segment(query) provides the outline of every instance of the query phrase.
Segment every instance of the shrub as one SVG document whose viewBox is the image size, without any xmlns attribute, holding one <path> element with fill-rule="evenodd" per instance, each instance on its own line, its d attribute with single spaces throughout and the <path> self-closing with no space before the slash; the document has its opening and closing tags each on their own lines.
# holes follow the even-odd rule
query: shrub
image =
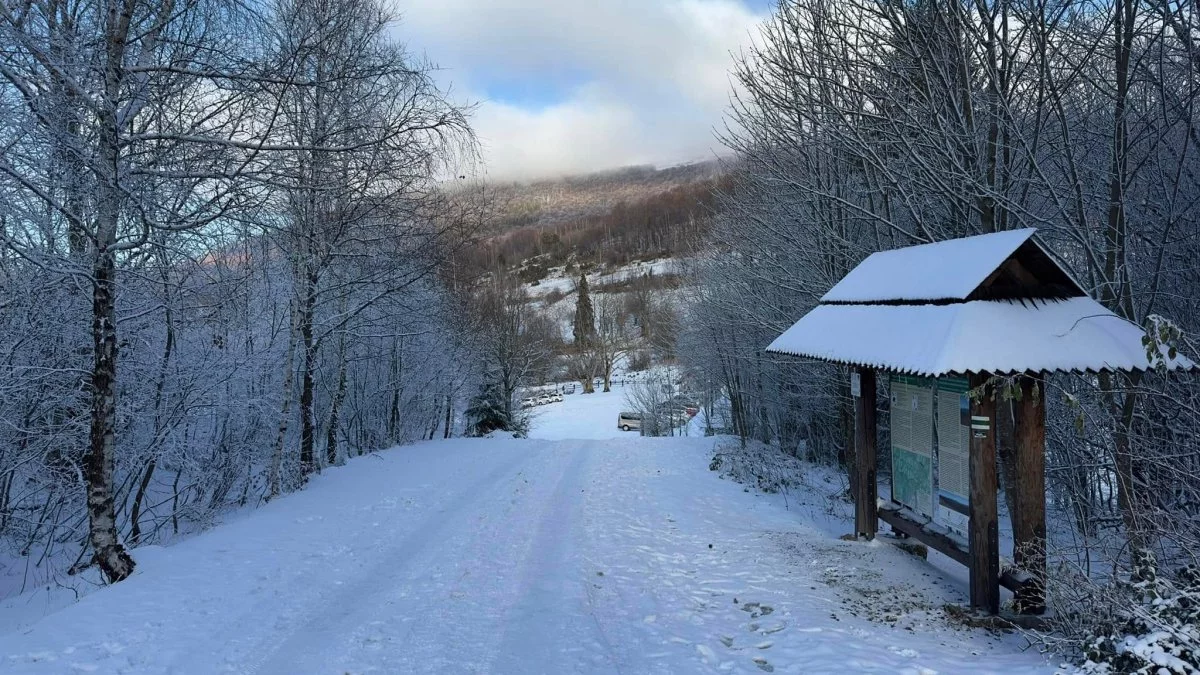
<svg viewBox="0 0 1200 675">
<path fill-rule="evenodd" d="M 1107 613 L 1097 615 L 1098 620 L 1083 633 L 1082 648 L 1084 660 L 1081 671 L 1097 675 L 1121 673 L 1153 675 L 1200 673 L 1200 569 L 1190 566 L 1182 570 L 1174 580 L 1160 579 L 1154 554 L 1145 550 L 1137 553 L 1131 579 L 1107 590 L 1111 598 Z"/>
</svg>

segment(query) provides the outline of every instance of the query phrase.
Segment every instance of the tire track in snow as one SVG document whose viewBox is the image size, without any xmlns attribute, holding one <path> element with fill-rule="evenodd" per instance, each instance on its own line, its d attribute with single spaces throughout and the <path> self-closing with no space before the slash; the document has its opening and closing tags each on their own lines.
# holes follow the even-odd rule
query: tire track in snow
<svg viewBox="0 0 1200 675">
<path fill-rule="evenodd" d="M 523 449 L 497 467 L 489 471 L 445 502 L 446 507 L 422 514 L 423 521 L 393 545 L 372 554 L 378 562 L 353 574 L 355 581 L 347 587 L 338 590 L 333 597 L 318 598 L 319 605 L 305 607 L 312 617 L 287 630 L 285 639 L 257 650 L 250 655 L 256 658 L 241 673 L 271 673 L 326 672 L 313 667 L 338 651 L 333 644 L 363 623 L 363 616 L 371 616 L 370 608 L 380 603 L 380 584 L 391 578 L 436 542 L 438 535 L 460 523 L 470 507 L 489 501 L 494 494 L 503 490 L 507 484 L 503 479 L 527 464 L 537 455 L 534 448 Z M 280 634 L 277 629 L 269 635 Z"/>
<path fill-rule="evenodd" d="M 587 587 L 592 572 L 584 567 L 584 559 L 579 553 L 580 540 L 587 535 L 579 530 L 579 506 L 584 501 L 580 495 L 591 485 L 583 480 L 591 461 L 604 444 L 583 442 L 571 444 L 572 460 L 556 484 L 552 497 L 544 507 L 528 554 L 522 562 L 518 595 L 504 615 L 503 632 L 490 672 L 517 673 L 620 672 L 613 649 L 594 614 Z"/>
<path fill-rule="evenodd" d="M 420 597 L 418 620 L 408 620 L 408 629 L 401 638 L 405 651 L 402 658 L 393 660 L 383 672 L 489 672 L 498 652 L 510 608 L 520 602 L 526 587 L 523 570 L 536 545 L 535 536 L 565 473 L 579 454 L 550 442 L 546 451 L 508 501 L 498 502 L 477 520 L 475 529 L 462 531 L 445 546 L 443 557 L 433 561 L 437 577 L 455 577 L 450 583 L 416 584 L 410 580 L 400 590 L 407 597 L 415 591 Z M 474 554 L 463 555 L 464 549 Z"/>
</svg>

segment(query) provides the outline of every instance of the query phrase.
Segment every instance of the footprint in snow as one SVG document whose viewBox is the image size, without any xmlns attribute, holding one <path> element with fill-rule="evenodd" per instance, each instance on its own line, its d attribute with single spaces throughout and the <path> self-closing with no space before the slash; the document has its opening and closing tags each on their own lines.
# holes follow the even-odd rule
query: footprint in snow
<svg viewBox="0 0 1200 675">
<path fill-rule="evenodd" d="M 756 657 L 752 660 L 758 668 L 766 672 L 774 672 L 774 667 L 764 658 L 760 657 Z"/>
<path fill-rule="evenodd" d="M 757 618 L 771 614 L 774 610 L 773 606 L 763 605 L 757 602 L 746 602 L 741 607 L 742 610 L 751 614 L 751 618 Z"/>
<path fill-rule="evenodd" d="M 786 622 L 781 622 L 764 627 L 757 623 L 751 623 L 748 629 L 752 632 L 760 632 L 764 635 L 769 635 L 783 631 L 787 626 Z"/>
</svg>

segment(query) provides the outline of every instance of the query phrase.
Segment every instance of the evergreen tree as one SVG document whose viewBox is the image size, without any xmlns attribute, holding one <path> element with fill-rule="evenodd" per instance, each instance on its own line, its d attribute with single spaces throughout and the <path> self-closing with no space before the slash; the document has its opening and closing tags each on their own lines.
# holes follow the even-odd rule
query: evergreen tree
<svg viewBox="0 0 1200 675">
<path fill-rule="evenodd" d="M 595 324 L 594 309 L 589 293 L 586 275 L 581 273 L 578 289 L 578 295 L 573 327 L 573 334 L 575 345 L 580 346 L 588 344 L 595 335 Z"/>
<path fill-rule="evenodd" d="M 480 391 L 471 401 L 466 413 L 468 420 L 468 436 L 483 436 L 496 430 L 513 432 L 515 436 L 524 437 L 528 424 L 523 416 L 511 411 L 511 406 L 506 404 L 503 388 L 499 382 L 493 379 L 484 383 Z"/>
</svg>

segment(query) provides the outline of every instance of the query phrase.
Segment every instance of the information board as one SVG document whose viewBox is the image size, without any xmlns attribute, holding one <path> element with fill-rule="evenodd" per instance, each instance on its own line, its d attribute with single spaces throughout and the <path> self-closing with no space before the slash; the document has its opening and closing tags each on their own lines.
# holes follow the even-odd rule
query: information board
<svg viewBox="0 0 1200 675">
<path fill-rule="evenodd" d="M 892 375 L 890 381 L 891 401 L 892 499 L 926 517 L 933 518 L 935 511 L 933 477 L 933 421 L 934 379 Z"/>
<path fill-rule="evenodd" d="M 937 420 L 937 473 L 938 503 L 934 519 L 965 536 L 968 523 L 967 514 L 969 487 L 969 452 L 970 444 L 968 383 L 965 378 L 939 378 L 937 382 L 936 416 Z"/>
</svg>

